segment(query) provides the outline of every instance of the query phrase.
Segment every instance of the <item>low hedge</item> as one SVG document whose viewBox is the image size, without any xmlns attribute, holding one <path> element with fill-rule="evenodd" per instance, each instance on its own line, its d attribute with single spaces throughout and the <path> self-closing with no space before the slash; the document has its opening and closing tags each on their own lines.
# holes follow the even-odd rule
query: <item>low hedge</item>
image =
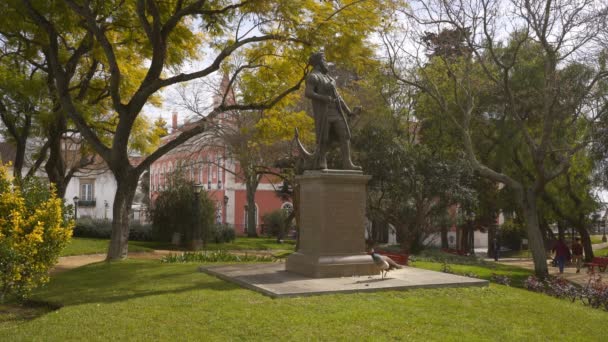
<svg viewBox="0 0 608 342">
<path fill-rule="evenodd" d="M 211 227 L 211 230 L 209 235 L 210 239 L 210 242 L 219 243 L 227 243 L 235 241 L 236 236 L 234 228 L 228 224 L 216 224 Z"/>
<path fill-rule="evenodd" d="M 102 219 L 96 219 L 84 217 L 77 220 L 76 225 L 73 231 L 73 236 L 77 237 L 100 238 L 108 239 L 111 237 L 112 227 L 112 223 L 110 220 Z M 148 224 L 142 224 L 138 222 L 130 222 L 129 240 L 138 241 L 153 241 L 157 240 L 155 231 L 153 229 L 152 225 Z"/>
</svg>

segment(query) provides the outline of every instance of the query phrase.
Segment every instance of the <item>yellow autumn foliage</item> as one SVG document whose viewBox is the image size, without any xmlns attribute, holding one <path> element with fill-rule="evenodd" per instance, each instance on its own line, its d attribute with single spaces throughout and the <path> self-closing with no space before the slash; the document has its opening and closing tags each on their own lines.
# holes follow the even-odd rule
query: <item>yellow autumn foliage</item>
<svg viewBox="0 0 608 342">
<path fill-rule="evenodd" d="M 64 217 L 62 200 L 56 196 L 55 191 L 51 190 L 47 198 L 28 200 L 22 193 L 19 187 L 12 184 L 6 167 L 0 163 L 0 303 L 4 301 L 8 295 L 12 295 L 19 299 L 27 297 L 34 288 L 48 282 L 50 268 L 57 262 L 59 254 L 69 241 L 72 235 L 73 221 L 67 221 Z"/>
</svg>

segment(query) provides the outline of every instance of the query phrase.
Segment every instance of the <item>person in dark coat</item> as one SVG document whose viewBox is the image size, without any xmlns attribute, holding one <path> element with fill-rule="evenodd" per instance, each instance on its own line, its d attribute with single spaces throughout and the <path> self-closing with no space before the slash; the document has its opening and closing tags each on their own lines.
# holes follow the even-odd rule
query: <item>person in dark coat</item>
<svg viewBox="0 0 608 342">
<path fill-rule="evenodd" d="M 570 251 L 567 245 L 564 243 L 563 238 L 560 238 L 556 243 L 553 248 L 552 250 L 555 254 L 555 258 L 557 262 L 559 269 L 559 274 L 563 273 L 565 263 L 569 257 L 570 255 Z"/>
</svg>

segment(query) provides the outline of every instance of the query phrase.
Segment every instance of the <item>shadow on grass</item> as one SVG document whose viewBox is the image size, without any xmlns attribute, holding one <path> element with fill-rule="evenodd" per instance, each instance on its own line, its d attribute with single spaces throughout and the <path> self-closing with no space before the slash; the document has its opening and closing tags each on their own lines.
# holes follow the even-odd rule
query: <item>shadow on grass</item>
<svg viewBox="0 0 608 342">
<path fill-rule="evenodd" d="M 241 288 L 199 272 L 196 265 L 192 264 L 180 265 L 166 265 L 154 260 L 127 260 L 113 263 L 101 262 L 92 264 L 68 271 L 58 275 L 45 287 L 34 293 L 33 299 L 59 305 L 66 306 L 94 303 L 110 303 L 145 297 L 176 294 L 192 291 L 231 291 Z"/>
<path fill-rule="evenodd" d="M 29 300 L 21 303 L 14 303 L 0 304 L 0 329 L 27 321 L 35 319 L 53 311 L 60 309 L 63 306 L 52 303 L 40 301 Z"/>
</svg>

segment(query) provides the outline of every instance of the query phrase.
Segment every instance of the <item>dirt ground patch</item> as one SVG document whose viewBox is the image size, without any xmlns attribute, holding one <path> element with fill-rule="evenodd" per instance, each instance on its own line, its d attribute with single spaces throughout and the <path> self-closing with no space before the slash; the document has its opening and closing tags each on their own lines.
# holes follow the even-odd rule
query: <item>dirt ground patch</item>
<svg viewBox="0 0 608 342">
<path fill-rule="evenodd" d="M 50 273 L 52 275 L 93 263 L 104 261 L 106 257 L 106 254 L 89 254 L 85 255 L 81 255 L 60 257 L 58 262 Z M 134 259 L 138 259 L 157 260 L 170 254 L 176 254 L 183 253 L 182 251 L 166 250 L 155 250 L 152 252 L 137 252 L 129 253 L 127 257 Z M 265 256 L 272 255 L 275 251 L 243 250 L 226 251 L 226 252 L 237 255 L 250 255 Z"/>
<path fill-rule="evenodd" d="M 83 255 L 60 257 L 58 262 L 53 268 L 50 273 L 52 275 L 93 263 L 104 261 L 106 258 L 106 254 L 86 254 L 88 255 Z M 156 250 L 153 252 L 139 252 L 129 253 L 128 257 L 135 259 L 159 259 L 171 253 L 178 253 L 180 252 L 165 250 Z"/>
</svg>

